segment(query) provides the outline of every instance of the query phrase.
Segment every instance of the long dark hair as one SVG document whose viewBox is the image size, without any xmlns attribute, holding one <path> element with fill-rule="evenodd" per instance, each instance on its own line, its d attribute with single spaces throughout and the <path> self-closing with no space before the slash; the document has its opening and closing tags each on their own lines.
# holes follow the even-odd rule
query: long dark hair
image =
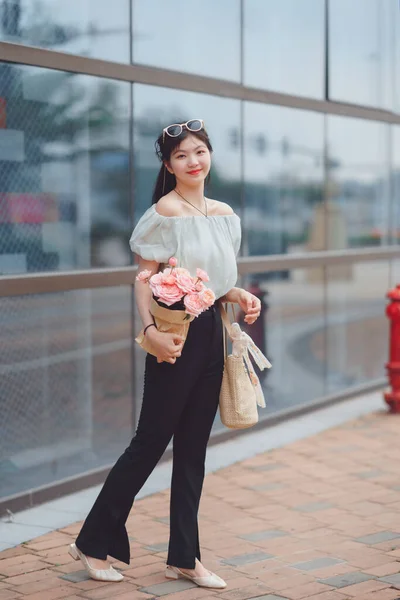
<svg viewBox="0 0 400 600">
<path fill-rule="evenodd" d="M 155 143 L 156 153 L 162 164 L 156 180 L 151 203 L 156 204 L 160 198 L 174 189 L 176 185 L 176 179 L 175 175 L 171 174 L 165 166 L 165 162 L 169 162 L 172 153 L 189 134 L 196 137 L 207 146 L 208 150 L 212 153 L 213 149 L 209 138 L 207 132 L 203 129 L 199 131 L 195 132 L 190 131 L 184 128 L 181 134 L 175 138 L 165 134 L 164 139 L 162 133 Z M 210 174 L 208 174 L 205 183 L 209 183 Z"/>
</svg>

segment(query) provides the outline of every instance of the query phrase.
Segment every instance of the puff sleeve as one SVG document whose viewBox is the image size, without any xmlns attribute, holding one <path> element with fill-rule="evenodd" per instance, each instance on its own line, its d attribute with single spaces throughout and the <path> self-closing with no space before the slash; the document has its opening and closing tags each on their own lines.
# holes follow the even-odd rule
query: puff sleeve
<svg viewBox="0 0 400 600">
<path fill-rule="evenodd" d="M 228 220 L 232 244 L 234 251 L 235 257 L 237 257 L 240 249 L 242 233 L 241 230 L 241 221 L 239 216 L 235 215 L 233 219 Z"/>
<path fill-rule="evenodd" d="M 175 255 L 177 247 L 176 219 L 164 217 L 157 212 L 153 204 L 143 215 L 134 229 L 129 242 L 131 250 L 146 260 L 156 261 L 159 263 L 167 263 L 170 257 Z"/>
</svg>

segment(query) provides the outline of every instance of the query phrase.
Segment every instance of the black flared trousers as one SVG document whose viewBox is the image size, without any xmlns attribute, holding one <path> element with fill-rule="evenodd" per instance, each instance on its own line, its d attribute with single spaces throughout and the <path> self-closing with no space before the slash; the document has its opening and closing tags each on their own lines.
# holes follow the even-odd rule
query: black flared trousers
<svg viewBox="0 0 400 600">
<path fill-rule="evenodd" d="M 105 560 L 108 555 L 129 564 L 130 558 L 130 547 L 125 525 L 135 497 L 150 475 L 173 436 L 173 469 L 171 486 L 169 550 L 167 564 L 183 568 L 194 569 L 196 556 L 200 561 L 200 553 L 197 517 L 204 476 L 206 448 L 217 409 L 223 371 L 223 340 L 221 315 L 217 303 L 191 322 L 182 354 L 173 365 L 165 362 L 160 363 L 149 353 L 146 357 L 143 402 L 137 430 L 130 444 L 111 470 L 76 540 L 77 547 L 86 555 Z"/>
</svg>

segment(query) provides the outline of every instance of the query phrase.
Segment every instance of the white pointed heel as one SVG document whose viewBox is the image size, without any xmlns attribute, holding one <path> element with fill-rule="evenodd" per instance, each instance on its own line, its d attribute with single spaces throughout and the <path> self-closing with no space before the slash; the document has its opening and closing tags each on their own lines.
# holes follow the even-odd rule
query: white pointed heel
<svg viewBox="0 0 400 600">
<path fill-rule="evenodd" d="M 92 568 L 89 562 L 87 557 L 80 551 L 74 543 L 69 546 L 68 551 L 71 556 L 75 561 L 80 560 L 83 564 L 86 570 L 91 578 L 100 581 L 118 582 L 124 579 L 123 575 L 116 570 L 111 566 L 107 569 L 96 569 Z"/>
<path fill-rule="evenodd" d="M 165 573 L 166 578 L 175 580 L 179 579 L 179 575 L 173 571 L 171 567 L 167 565 Z"/>
<path fill-rule="evenodd" d="M 69 546 L 68 552 L 72 558 L 76 561 L 78 561 L 80 557 L 79 556 L 78 551 L 74 543 Z"/>
<path fill-rule="evenodd" d="M 228 587 L 225 581 L 217 575 L 209 571 L 209 576 L 202 577 L 198 577 L 192 576 L 182 571 L 178 568 L 173 566 L 167 565 L 165 573 L 166 578 L 176 580 L 182 578 L 190 580 L 200 587 L 218 589 L 222 589 Z"/>
</svg>

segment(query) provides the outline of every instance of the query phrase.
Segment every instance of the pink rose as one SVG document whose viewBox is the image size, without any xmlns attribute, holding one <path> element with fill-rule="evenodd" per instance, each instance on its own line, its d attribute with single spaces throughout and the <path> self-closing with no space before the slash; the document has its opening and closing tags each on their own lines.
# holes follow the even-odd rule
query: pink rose
<svg viewBox="0 0 400 600">
<path fill-rule="evenodd" d="M 183 295 L 181 289 L 176 285 L 170 285 L 163 283 L 157 285 L 152 288 L 153 293 L 160 301 L 169 306 L 181 300 Z"/>
<path fill-rule="evenodd" d="M 190 271 L 189 273 L 188 269 L 180 267 L 178 267 L 174 269 L 174 271 L 175 275 L 180 274 L 184 274 L 188 276 L 190 276 Z"/>
<path fill-rule="evenodd" d="M 149 284 L 150 282 L 150 287 L 161 284 L 162 282 L 162 274 L 160 273 L 155 273 L 150 279 Z"/>
<path fill-rule="evenodd" d="M 207 288 L 201 292 L 200 293 L 200 297 L 202 301 L 207 308 L 213 305 L 215 301 L 216 298 L 214 292 L 209 288 Z"/>
<path fill-rule="evenodd" d="M 195 291 L 194 283 L 192 277 L 183 273 L 178 273 L 176 276 L 176 284 L 185 294 L 189 294 Z"/>
<path fill-rule="evenodd" d="M 209 277 L 207 273 L 203 270 L 199 268 L 198 267 L 196 272 L 198 278 L 205 282 L 209 281 Z"/>
<path fill-rule="evenodd" d="M 202 281 L 197 281 L 197 284 L 196 282 L 195 287 L 196 291 L 201 292 L 206 288 L 206 287 Z"/>
<path fill-rule="evenodd" d="M 162 283 L 169 285 L 176 285 L 176 280 L 175 276 L 171 275 L 163 275 L 162 278 Z"/>
<path fill-rule="evenodd" d="M 176 267 L 178 263 L 178 261 L 176 257 L 171 257 L 168 262 L 171 267 Z"/>
<path fill-rule="evenodd" d="M 184 303 L 187 313 L 196 317 L 204 311 L 204 305 L 198 293 L 194 293 L 192 294 L 187 294 L 184 298 Z"/>
<path fill-rule="evenodd" d="M 151 275 L 151 271 L 149 270 L 142 270 L 136 277 L 136 281 L 143 282 L 147 282 Z"/>
</svg>

